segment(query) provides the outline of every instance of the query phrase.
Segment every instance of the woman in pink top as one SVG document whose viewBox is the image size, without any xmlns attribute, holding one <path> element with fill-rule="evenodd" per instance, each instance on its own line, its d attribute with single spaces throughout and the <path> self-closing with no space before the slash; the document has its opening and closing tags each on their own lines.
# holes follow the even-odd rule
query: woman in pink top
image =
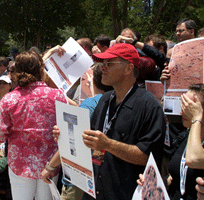
<svg viewBox="0 0 204 200">
<path fill-rule="evenodd" d="M 66 99 L 62 91 L 48 87 L 45 83 L 40 80 L 43 73 L 44 66 L 42 58 L 34 52 L 23 52 L 17 56 L 15 64 L 17 72 L 18 82 L 18 86 L 11 92 L 4 96 L 0 103 L 0 142 L 4 142 L 8 138 L 8 157 L 9 173 L 12 191 L 13 200 L 33 200 L 33 198 L 41 200 L 52 199 L 48 184 L 46 184 L 41 179 L 41 173 L 45 167 L 46 163 L 50 160 L 57 150 L 57 143 L 53 141 L 52 132 L 53 127 L 56 123 L 55 100 L 56 100 L 66 103 Z"/>
</svg>

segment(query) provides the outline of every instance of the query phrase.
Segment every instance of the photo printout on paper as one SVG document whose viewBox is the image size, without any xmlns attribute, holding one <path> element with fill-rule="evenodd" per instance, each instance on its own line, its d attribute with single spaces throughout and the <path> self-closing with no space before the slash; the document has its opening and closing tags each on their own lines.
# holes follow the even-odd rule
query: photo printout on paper
<svg viewBox="0 0 204 200">
<path fill-rule="evenodd" d="M 165 199 L 166 200 L 170 200 L 164 184 L 158 169 L 152 153 L 151 152 L 145 169 L 145 170 L 143 174 L 145 180 L 143 186 L 138 185 L 133 195 L 132 200 L 139 200 L 156 199 L 161 200 Z"/>
<path fill-rule="evenodd" d="M 164 95 L 164 85 L 160 82 L 162 81 L 153 81 L 145 80 L 145 86 L 146 90 L 152 93 L 157 98 L 160 103 L 161 103 L 163 95 Z"/>
<path fill-rule="evenodd" d="M 75 82 L 93 65 L 93 61 L 91 58 L 81 46 L 71 37 L 70 37 L 62 47 L 67 51 L 65 52 L 63 56 L 59 57 L 57 54 L 57 52 L 51 55 L 45 62 L 45 70 L 46 72 L 56 85 L 58 88 L 63 89 L 64 93 L 67 93 L 68 91 Z"/>
<path fill-rule="evenodd" d="M 174 46 L 170 62 L 168 67 L 170 71 L 171 75 L 170 79 L 166 81 L 166 95 L 169 96 L 180 96 L 183 92 L 187 92 L 184 90 L 188 90 L 189 85 L 193 84 L 202 83 L 203 83 L 204 79 L 203 78 L 204 75 L 203 70 L 204 42 L 204 37 L 200 37 L 202 38 L 197 38 L 184 41 L 179 43 Z M 180 91 L 181 93 L 178 92 Z"/>
<path fill-rule="evenodd" d="M 55 100 L 57 120 L 57 125 L 60 131 L 60 135 L 58 139 L 58 145 L 60 153 L 62 168 L 65 179 L 78 187 L 90 195 L 95 198 L 95 187 L 93 170 L 92 161 L 91 149 L 85 146 L 82 136 L 84 130 L 90 129 L 90 125 L 89 110 L 82 108 L 69 105 L 63 103 Z"/>
<path fill-rule="evenodd" d="M 180 96 L 164 96 L 164 101 L 163 106 L 164 114 L 167 115 L 181 115 L 180 112 L 181 112 L 181 108 L 180 104 L 181 98 Z"/>
</svg>

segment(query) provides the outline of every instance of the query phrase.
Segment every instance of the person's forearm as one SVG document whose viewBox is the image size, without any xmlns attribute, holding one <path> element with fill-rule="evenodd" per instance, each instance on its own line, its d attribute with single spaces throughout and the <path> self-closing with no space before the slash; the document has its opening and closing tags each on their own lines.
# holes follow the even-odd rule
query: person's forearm
<svg viewBox="0 0 204 200">
<path fill-rule="evenodd" d="M 144 153 L 135 145 L 131 145 L 127 144 L 111 139 L 109 141 L 109 145 L 107 146 L 105 150 L 109 152 L 119 158 L 127 162 L 137 165 L 146 165 L 148 159 L 148 155 Z"/>
<path fill-rule="evenodd" d="M 197 121 L 191 125 L 191 128 L 188 139 L 186 151 L 186 164 L 191 168 L 193 168 L 204 169 L 204 151 L 202 145 L 202 137 L 201 128 L 202 124 L 198 121 Z"/>
<path fill-rule="evenodd" d="M 60 155 L 59 150 L 58 150 L 52 158 L 49 163 L 49 166 L 55 168 L 61 165 Z"/>
<path fill-rule="evenodd" d="M 141 51 L 143 49 L 144 45 L 144 43 L 138 41 L 137 43 L 136 41 L 135 47 L 140 49 Z"/>
</svg>

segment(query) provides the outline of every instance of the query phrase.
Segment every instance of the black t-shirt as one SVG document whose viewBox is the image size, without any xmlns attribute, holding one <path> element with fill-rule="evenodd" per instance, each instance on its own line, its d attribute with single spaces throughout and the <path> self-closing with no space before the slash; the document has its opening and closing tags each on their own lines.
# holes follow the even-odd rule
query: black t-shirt
<svg viewBox="0 0 204 200">
<path fill-rule="evenodd" d="M 169 163 L 169 172 L 171 175 L 173 179 L 173 180 L 169 188 L 168 192 L 171 200 L 180 200 L 181 196 L 180 187 L 180 165 L 182 156 L 187 143 L 188 135 L 186 135 L 186 136 L 181 143 L 179 147 L 176 151 Z M 196 182 L 196 178 L 199 176 L 203 177 L 204 175 L 204 170 L 194 169 L 188 168 L 187 173 L 185 188 L 185 192 L 183 198 L 185 200 L 196 200 L 197 198 L 197 192 L 195 188 Z"/>
</svg>

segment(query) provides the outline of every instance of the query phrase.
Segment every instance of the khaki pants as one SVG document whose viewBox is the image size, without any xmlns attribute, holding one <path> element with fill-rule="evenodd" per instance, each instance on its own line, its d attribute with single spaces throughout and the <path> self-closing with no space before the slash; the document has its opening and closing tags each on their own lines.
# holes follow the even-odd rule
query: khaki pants
<svg viewBox="0 0 204 200">
<path fill-rule="evenodd" d="M 83 191 L 77 187 L 75 186 L 65 187 L 63 184 L 61 196 L 62 200 L 81 200 L 83 195 Z"/>
</svg>

